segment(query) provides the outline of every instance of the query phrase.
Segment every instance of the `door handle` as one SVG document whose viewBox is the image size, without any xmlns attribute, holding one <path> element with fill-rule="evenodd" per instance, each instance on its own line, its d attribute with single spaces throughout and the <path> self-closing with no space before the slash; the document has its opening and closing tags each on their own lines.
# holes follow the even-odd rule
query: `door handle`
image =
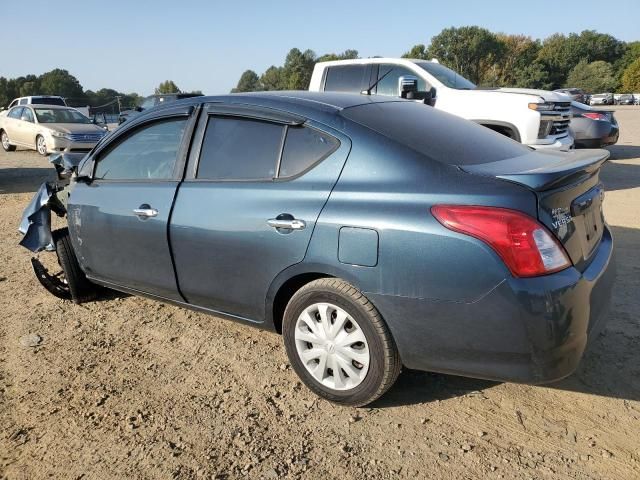
<svg viewBox="0 0 640 480">
<path fill-rule="evenodd" d="M 151 208 L 148 204 L 144 204 L 139 207 L 140 208 L 133 209 L 133 213 L 140 218 L 145 218 L 154 217 L 158 215 L 158 210 L 154 208 Z"/>
<path fill-rule="evenodd" d="M 305 221 L 293 218 L 276 218 L 274 219 L 270 219 L 267 221 L 268 225 L 274 228 L 278 229 L 297 230 L 302 230 L 307 226 Z"/>
</svg>

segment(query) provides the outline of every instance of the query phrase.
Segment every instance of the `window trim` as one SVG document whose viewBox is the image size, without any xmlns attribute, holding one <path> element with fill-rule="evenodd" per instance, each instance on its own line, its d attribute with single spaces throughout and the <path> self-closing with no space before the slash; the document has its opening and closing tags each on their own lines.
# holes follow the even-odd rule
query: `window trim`
<svg viewBox="0 0 640 480">
<path fill-rule="evenodd" d="M 92 163 L 91 170 L 91 181 L 98 184 L 105 183 L 156 183 L 179 182 L 182 177 L 185 161 L 192 135 L 192 121 L 190 113 L 173 113 L 151 118 L 138 124 L 124 132 L 99 150 L 91 158 Z M 95 172 L 99 161 L 124 142 L 140 131 L 155 124 L 179 119 L 186 120 L 183 136 L 177 150 L 176 159 L 172 173 L 170 177 L 162 179 L 115 179 L 95 178 Z"/>
</svg>

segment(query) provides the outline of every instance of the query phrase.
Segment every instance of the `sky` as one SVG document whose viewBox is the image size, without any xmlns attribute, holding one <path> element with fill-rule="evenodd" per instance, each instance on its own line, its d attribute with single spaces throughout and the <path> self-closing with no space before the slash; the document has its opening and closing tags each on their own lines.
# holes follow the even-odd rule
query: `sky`
<svg viewBox="0 0 640 480">
<path fill-rule="evenodd" d="M 250 68 L 259 74 L 272 65 L 281 65 L 290 48 L 311 49 L 319 55 L 356 48 L 361 56 L 399 56 L 418 43 L 428 44 L 432 36 L 451 26 L 479 25 L 492 31 L 543 38 L 557 32 L 566 34 L 591 29 L 610 34 L 623 41 L 640 40 L 640 0 L 618 0 L 606 8 L 601 0 L 526 1 L 512 0 L 395 1 L 303 0 L 168 1 L 118 0 L 1 0 L 3 20 L 0 24 L 1 63 L 0 75 L 9 78 L 29 74 L 40 74 L 55 68 L 63 68 L 76 76 L 85 89 L 113 88 L 119 91 L 149 95 L 162 80 L 172 79 L 183 91 L 201 90 L 206 94 L 227 93 L 237 82 L 242 72 Z"/>
</svg>

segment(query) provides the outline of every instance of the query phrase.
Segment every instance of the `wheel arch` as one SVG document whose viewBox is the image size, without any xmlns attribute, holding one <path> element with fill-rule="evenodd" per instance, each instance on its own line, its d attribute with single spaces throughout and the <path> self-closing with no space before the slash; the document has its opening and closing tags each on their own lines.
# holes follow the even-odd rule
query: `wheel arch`
<svg viewBox="0 0 640 480">
<path fill-rule="evenodd" d="M 521 136 L 517 127 L 512 123 L 493 120 L 473 120 L 477 123 L 492 130 L 502 134 L 516 141 L 521 142 Z"/>
<path fill-rule="evenodd" d="M 292 296 L 301 288 L 305 285 L 315 280 L 323 278 L 340 278 L 348 282 L 358 289 L 357 282 L 353 275 L 345 270 L 330 265 L 301 263 L 292 266 L 281 272 L 272 283 L 267 294 L 266 302 L 265 327 L 275 331 L 280 334 L 282 333 L 282 322 L 285 309 Z"/>
</svg>

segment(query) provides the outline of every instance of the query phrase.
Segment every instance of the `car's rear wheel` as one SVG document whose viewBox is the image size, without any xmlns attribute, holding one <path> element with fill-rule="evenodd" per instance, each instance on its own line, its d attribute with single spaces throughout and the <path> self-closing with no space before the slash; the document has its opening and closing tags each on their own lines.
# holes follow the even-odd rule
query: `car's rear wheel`
<svg viewBox="0 0 640 480">
<path fill-rule="evenodd" d="M 7 133 L 3 130 L 0 133 L 0 141 L 4 150 L 7 152 L 11 152 L 16 150 L 16 146 L 12 145 L 11 144 Z"/>
<path fill-rule="evenodd" d="M 72 299 L 76 304 L 91 300 L 95 297 L 96 291 L 96 286 L 89 281 L 81 269 L 71 243 L 69 233 L 67 228 L 55 230 L 52 234 L 58 260 L 63 272 L 63 282 L 67 284 Z"/>
<path fill-rule="evenodd" d="M 47 155 L 47 149 L 45 140 L 43 136 L 39 134 L 36 138 L 36 149 L 39 154 L 45 156 Z"/>
<path fill-rule="evenodd" d="M 312 281 L 294 294 L 286 308 L 283 321 L 283 334 L 286 351 L 293 368 L 305 384 L 316 394 L 335 403 L 352 406 L 363 406 L 377 399 L 393 385 L 401 369 L 400 358 L 394 341 L 380 314 L 361 292 L 343 280 L 331 278 Z"/>
</svg>

